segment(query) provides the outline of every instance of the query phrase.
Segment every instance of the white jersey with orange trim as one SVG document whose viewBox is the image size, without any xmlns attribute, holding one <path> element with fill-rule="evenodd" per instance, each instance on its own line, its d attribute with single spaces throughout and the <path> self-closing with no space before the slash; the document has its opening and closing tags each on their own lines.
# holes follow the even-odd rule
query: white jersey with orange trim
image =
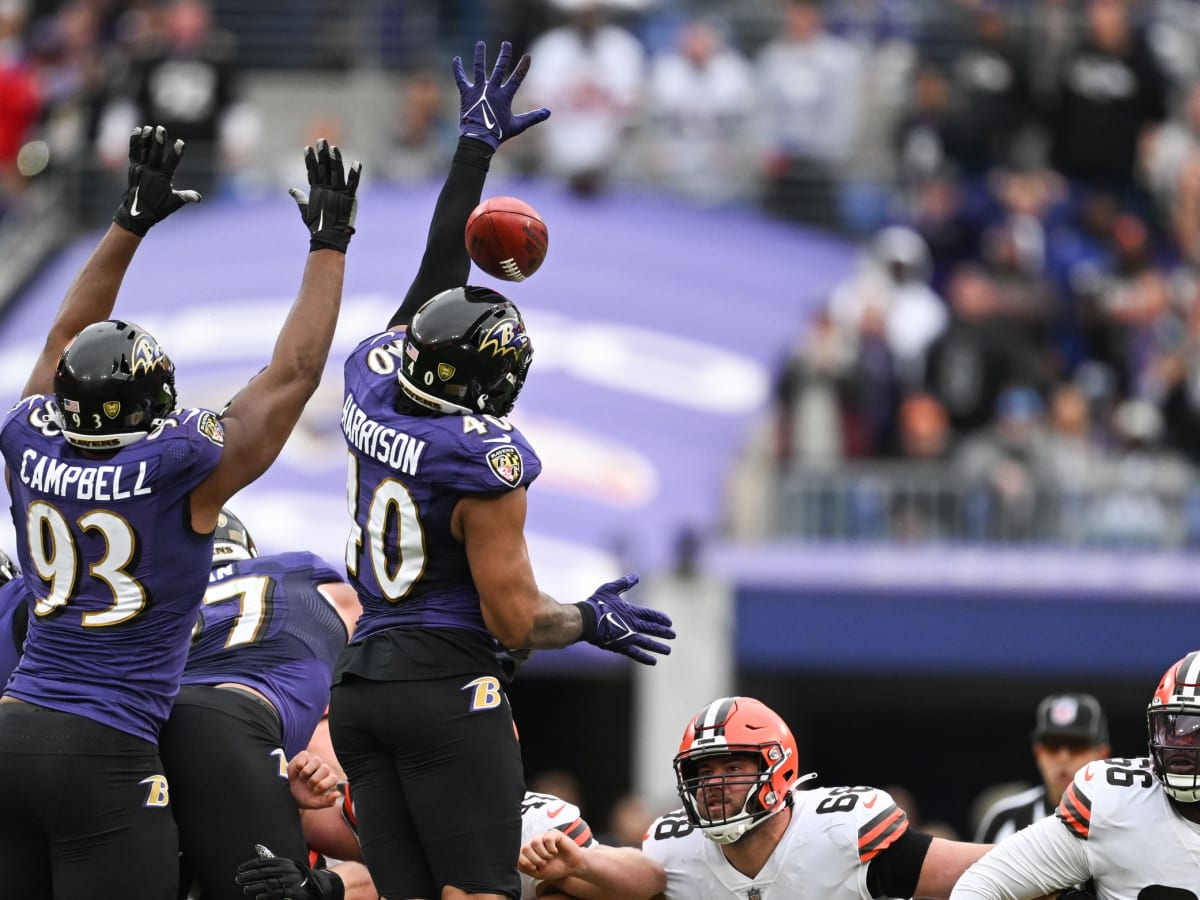
<svg viewBox="0 0 1200 900">
<path fill-rule="evenodd" d="M 834 787 L 796 791 L 791 821 L 764 868 L 753 878 L 739 872 L 727 861 L 720 847 L 689 822 L 681 809 L 659 818 L 650 826 L 642 850 L 665 868 L 668 880 L 665 898 L 674 900 L 871 900 L 866 881 L 869 862 L 907 831 L 909 823 L 906 814 L 886 791 L 868 787 Z"/>
<path fill-rule="evenodd" d="M 597 843 L 588 824 L 583 818 L 578 807 L 551 794 L 526 791 L 521 808 L 522 832 L 521 843 L 525 843 L 537 834 L 556 829 L 562 832 L 580 847 L 589 848 Z M 349 783 L 342 783 L 340 800 L 343 818 L 357 836 L 357 822 Z M 519 900 L 535 900 L 537 888 L 542 882 L 522 873 L 520 874 L 522 888 Z"/>
<path fill-rule="evenodd" d="M 583 818 L 578 807 L 554 795 L 527 791 L 522 802 L 522 845 L 537 834 L 556 829 L 562 832 L 580 847 L 589 848 L 597 843 L 588 824 Z M 534 900 L 537 888 L 542 882 L 521 872 L 522 889 L 519 900 Z"/>
<path fill-rule="evenodd" d="M 1006 838 L 970 868 L 956 884 L 950 900 L 1036 898 L 1094 879 L 1097 900 L 1143 900 L 1200 897 L 1200 826 L 1181 817 L 1151 771 L 1149 758 L 1095 761 L 1079 769 L 1054 814 Z"/>
</svg>

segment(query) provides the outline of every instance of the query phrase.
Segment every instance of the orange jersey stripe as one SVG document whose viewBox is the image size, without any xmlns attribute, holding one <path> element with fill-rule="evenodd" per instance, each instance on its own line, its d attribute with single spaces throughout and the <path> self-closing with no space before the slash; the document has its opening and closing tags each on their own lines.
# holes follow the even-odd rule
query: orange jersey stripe
<svg viewBox="0 0 1200 900">
<path fill-rule="evenodd" d="M 1089 838 L 1091 817 L 1090 799 L 1072 783 L 1065 791 L 1057 811 L 1059 819 L 1077 836 L 1085 840 Z"/>
<path fill-rule="evenodd" d="M 860 828 L 858 845 L 860 861 L 864 863 L 869 862 L 880 852 L 888 847 L 907 830 L 909 822 L 905 811 L 893 804 L 865 826 Z"/>
</svg>

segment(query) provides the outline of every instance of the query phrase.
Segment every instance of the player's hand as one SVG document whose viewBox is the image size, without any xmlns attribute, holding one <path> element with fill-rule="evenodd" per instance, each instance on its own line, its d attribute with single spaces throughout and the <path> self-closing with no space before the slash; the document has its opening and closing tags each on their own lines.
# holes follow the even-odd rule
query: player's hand
<svg viewBox="0 0 1200 900">
<path fill-rule="evenodd" d="M 322 138 L 304 150 L 309 190 L 307 194 L 295 188 L 289 189 L 289 193 L 297 203 L 302 217 L 311 235 L 310 250 L 331 249 L 345 253 L 353 233 L 357 210 L 357 192 L 361 171 L 361 163 L 355 161 L 346 175 L 339 147 L 331 146 Z"/>
<path fill-rule="evenodd" d="M 548 882 L 556 882 L 572 875 L 577 875 L 585 861 L 584 854 L 588 852 L 577 845 L 561 831 L 552 829 L 533 836 L 521 847 L 518 859 L 518 867 L 521 872 L 533 878 Z"/>
<path fill-rule="evenodd" d="M 584 617 L 583 639 L 604 649 L 623 654 L 642 664 L 655 665 L 658 661 L 646 651 L 666 655 L 670 654 L 670 647 L 651 638 L 673 639 L 675 635 L 670 617 L 659 611 L 627 602 L 620 595 L 638 583 L 638 576 L 630 574 L 601 586 L 589 599 L 579 604 Z"/>
<path fill-rule="evenodd" d="M 314 870 L 304 863 L 284 858 L 275 857 L 270 850 L 262 845 L 254 845 L 258 856 L 254 859 L 241 863 L 236 869 L 235 882 L 242 887 L 245 895 L 256 900 L 330 900 L 343 895 L 344 887 L 336 874 L 325 870 Z"/>
<path fill-rule="evenodd" d="M 167 131 L 162 127 L 143 126 L 135 129 L 130 136 L 128 186 L 113 216 L 115 224 L 143 238 L 150 228 L 186 204 L 199 202 L 202 196 L 194 190 L 174 190 L 172 180 L 184 149 L 184 142 L 180 139 L 169 145 Z"/>
<path fill-rule="evenodd" d="M 302 750 L 290 760 L 287 769 L 288 782 L 293 797 L 298 806 L 305 809 L 322 809 L 335 805 L 338 797 L 338 776 L 327 763 L 323 762 L 319 756 Z"/>
<path fill-rule="evenodd" d="M 514 95 L 527 74 L 531 60 L 527 53 L 521 57 L 511 75 L 505 81 L 512 51 L 511 43 L 501 42 L 500 50 L 490 77 L 486 76 L 486 46 L 482 40 L 475 44 L 473 82 L 467 81 L 461 57 L 454 57 L 452 64 L 460 95 L 460 136 L 473 138 L 487 144 L 495 151 L 502 142 L 519 134 L 550 116 L 550 110 L 541 108 L 522 114 L 514 114 L 511 107 Z"/>
</svg>

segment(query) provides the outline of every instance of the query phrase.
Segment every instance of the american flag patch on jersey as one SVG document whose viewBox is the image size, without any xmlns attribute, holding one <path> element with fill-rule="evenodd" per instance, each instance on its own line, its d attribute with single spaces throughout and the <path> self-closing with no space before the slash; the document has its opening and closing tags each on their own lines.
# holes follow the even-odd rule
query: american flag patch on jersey
<svg viewBox="0 0 1200 900">
<path fill-rule="evenodd" d="M 1056 812 L 1058 817 L 1074 836 L 1087 840 L 1090 832 L 1091 811 L 1092 805 L 1090 799 L 1074 782 L 1065 791 Z"/>
<path fill-rule="evenodd" d="M 906 812 L 894 803 L 892 803 L 859 829 L 858 847 L 860 862 L 864 864 L 869 862 L 880 852 L 888 847 L 907 830 L 909 823 Z"/>
</svg>

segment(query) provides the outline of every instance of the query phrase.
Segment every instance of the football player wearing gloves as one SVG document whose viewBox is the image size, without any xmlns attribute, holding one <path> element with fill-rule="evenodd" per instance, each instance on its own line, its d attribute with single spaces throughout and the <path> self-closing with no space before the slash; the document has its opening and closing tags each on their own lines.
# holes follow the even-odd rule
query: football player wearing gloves
<svg viewBox="0 0 1200 900">
<path fill-rule="evenodd" d="M 1038 897 L 1091 881 L 1099 900 L 1145 900 L 1200 897 L 1200 651 L 1193 651 L 1170 667 L 1163 676 L 1148 705 L 1149 756 L 1137 758 L 1116 758 L 1088 763 L 1079 769 L 1054 813 L 1005 839 L 963 875 L 952 895 L 952 900 L 988 898 L 1015 900 Z"/>
<path fill-rule="evenodd" d="M 179 882 L 179 848 L 171 795 L 156 741 L 179 687 L 195 620 L 208 583 L 214 532 L 223 503 L 260 476 L 278 455 L 321 378 L 340 308 L 347 238 L 353 231 L 358 166 L 346 175 L 338 150 L 321 141 L 305 153 L 309 184 L 304 213 L 310 242 L 299 291 L 266 365 L 219 415 L 207 409 L 176 409 L 175 368 L 161 345 L 141 326 L 111 317 L 125 272 L 150 229 L 200 197 L 172 183 L 185 147 L 160 128 L 146 126 L 132 133 L 127 186 L 110 227 L 69 287 L 20 398 L 0 423 L 0 449 L 8 471 L 19 562 L 36 602 L 23 655 L 7 683 L 0 709 L 0 768 L 21 774 L 0 797 L 0 864 L 5 872 L 5 897 L 106 897 L 124 900 L 174 900 Z M 70 815 L 62 815 L 63 796 L 70 797 Z"/>
<path fill-rule="evenodd" d="M 496 648 L 553 649 L 583 640 L 651 665 L 674 636 L 669 617 L 625 598 L 637 576 L 614 580 L 580 603 L 562 604 L 538 590 L 524 534 L 527 488 L 541 472 L 541 462 L 526 438 L 505 417 L 513 408 L 532 363 L 533 344 L 517 306 L 493 290 L 466 284 L 471 265 L 464 238 L 466 219 L 478 203 L 492 156 L 503 143 L 549 116 L 547 109 L 516 113 L 512 103 L 531 62 L 524 55 L 509 74 L 511 46 L 504 42 L 489 76 L 483 42 L 476 44 L 472 81 L 458 59 L 452 66 L 460 95 L 460 139 L 436 205 L 422 262 L 400 307 L 387 320 L 387 329 L 364 339 L 345 361 L 343 419 L 349 452 L 352 524 L 345 565 L 364 607 L 357 633 L 339 661 L 331 697 L 330 728 L 336 753 L 354 787 L 363 855 L 381 895 L 398 898 L 516 898 L 521 890 L 516 863 L 521 841 L 520 803 L 524 792 L 523 766 Z M 470 819 L 446 815 L 447 809 L 470 809 Z"/>
</svg>

